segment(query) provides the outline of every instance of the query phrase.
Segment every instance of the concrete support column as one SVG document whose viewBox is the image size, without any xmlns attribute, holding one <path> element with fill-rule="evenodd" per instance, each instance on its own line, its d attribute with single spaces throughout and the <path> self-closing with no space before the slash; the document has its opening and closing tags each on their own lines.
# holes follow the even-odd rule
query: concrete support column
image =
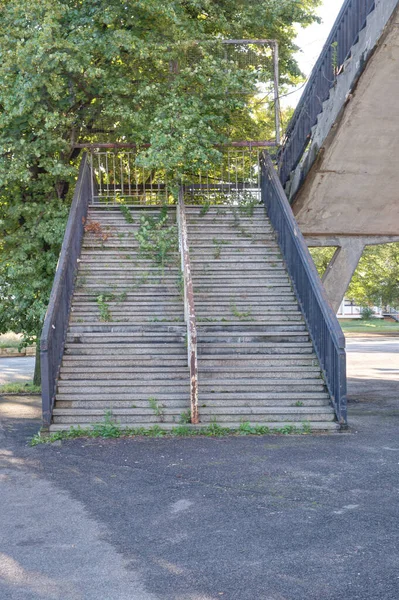
<svg viewBox="0 0 399 600">
<path fill-rule="evenodd" d="M 351 238 L 341 242 L 327 268 L 322 280 L 324 286 L 331 306 L 336 314 L 339 308 L 347 290 L 354 272 L 362 255 L 365 245 L 362 239 Z"/>
</svg>

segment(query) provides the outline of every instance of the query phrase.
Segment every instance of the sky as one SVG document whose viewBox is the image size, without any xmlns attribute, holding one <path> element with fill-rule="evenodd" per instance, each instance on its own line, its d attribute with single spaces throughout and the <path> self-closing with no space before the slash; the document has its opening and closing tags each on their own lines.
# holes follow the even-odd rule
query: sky
<svg viewBox="0 0 399 600">
<path fill-rule="evenodd" d="M 323 4 L 317 11 L 318 16 L 323 20 L 321 24 L 316 23 L 306 28 L 298 28 L 298 35 L 295 42 L 302 50 L 295 55 L 301 70 L 308 77 L 317 59 L 330 32 L 344 0 L 324 0 Z M 281 106 L 296 106 L 304 88 L 286 97 L 281 99 Z"/>
</svg>

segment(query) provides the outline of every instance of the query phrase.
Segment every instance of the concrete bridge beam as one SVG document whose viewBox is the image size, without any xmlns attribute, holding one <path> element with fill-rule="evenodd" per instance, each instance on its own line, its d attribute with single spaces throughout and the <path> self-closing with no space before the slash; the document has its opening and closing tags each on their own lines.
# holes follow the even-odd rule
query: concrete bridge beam
<svg viewBox="0 0 399 600">
<path fill-rule="evenodd" d="M 322 278 L 323 283 L 330 303 L 335 313 L 338 311 L 363 252 L 365 246 L 361 240 L 355 238 L 346 240 L 344 244 L 337 248 Z"/>
<path fill-rule="evenodd" d="M 399 242 L 399 236 L 305 236 L 308 247 L 338 247 L 332 258 L 322 278 L 323 283 L 331 306 L 335 312 L 337 312 L 345 295 L 363 252 L 365 246 Z"/>
</svg>

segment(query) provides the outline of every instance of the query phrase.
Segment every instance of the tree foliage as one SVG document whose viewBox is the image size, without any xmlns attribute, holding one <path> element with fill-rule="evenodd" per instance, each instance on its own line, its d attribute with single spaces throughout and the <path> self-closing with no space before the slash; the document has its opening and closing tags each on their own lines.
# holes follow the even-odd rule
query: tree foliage
<svg viewBox="0 0 399 600">
<path fill-rule="evenodd" d="M 252 137 L 272 124 L 263 122 L 257 130 L 258 116 L 251 97 L 255 89 L 255 73 L 223 59 L 220 40 L 224 38 L 271 38 L 280 41 L 282 84 L 296 82 L 300 74 L 293 56 L 296 23 L 306 25 L 315 20 L 314 11 L 320 0 L 266 0 L 260 4 L 249 0 L 57 0 L 4 0 L 0 5 L 0 264 L 0 332 L 11 329 L 25 334 L 27 340 L 32 341 L 40 330 L 49 294 L 76 172 L 78 153 L 74 146 L 77 142 L 98 140 L 98 128 L 115 132 L 114 138 L 152 144 L 149 149 L 142 148 L 138 161 L 151 168 L 163 168 L 175 174 L 210 164 L 219 157 L 215 145 L 225 142 L 235 135 Z"/>
<path fill-rule="evenodd" d="M 351 282 L 346 296 L 360 306 L 375 306 L 399 308 L 399 243 L 391 243 L 382 245 L 368 246 L 366 247 L 360 260 Z"/>
</svg>

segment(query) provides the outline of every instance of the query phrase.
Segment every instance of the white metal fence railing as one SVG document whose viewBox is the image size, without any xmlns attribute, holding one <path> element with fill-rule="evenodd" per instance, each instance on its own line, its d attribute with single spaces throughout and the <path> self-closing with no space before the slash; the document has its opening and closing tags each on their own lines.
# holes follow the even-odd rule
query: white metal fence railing
<svg viewBox="0 0 399 600">
<path fill-rule="evenodd" d="M 248 143 L 247 145 L 226 147 L 221 150 L 221 161 L 207 170 L 202 170 L 184 175 L 180 181 L 174 183 L 163 169 L 152 170 L 138 165 L 138 151 L 133 147 L 126 149 L 100 149 L 91 151 L 90 158 L 93 173 L 92 190 L 92 203 L 97 204 L 108 203 L 153 204 L 176 203 L 172 183 L 184 185 L 186 201 L 194 204 L 206 202 L 216 203 L 235 202 L 256 199 L 260 201 L 260 156 L 264 143 Z"/>
</svg>

